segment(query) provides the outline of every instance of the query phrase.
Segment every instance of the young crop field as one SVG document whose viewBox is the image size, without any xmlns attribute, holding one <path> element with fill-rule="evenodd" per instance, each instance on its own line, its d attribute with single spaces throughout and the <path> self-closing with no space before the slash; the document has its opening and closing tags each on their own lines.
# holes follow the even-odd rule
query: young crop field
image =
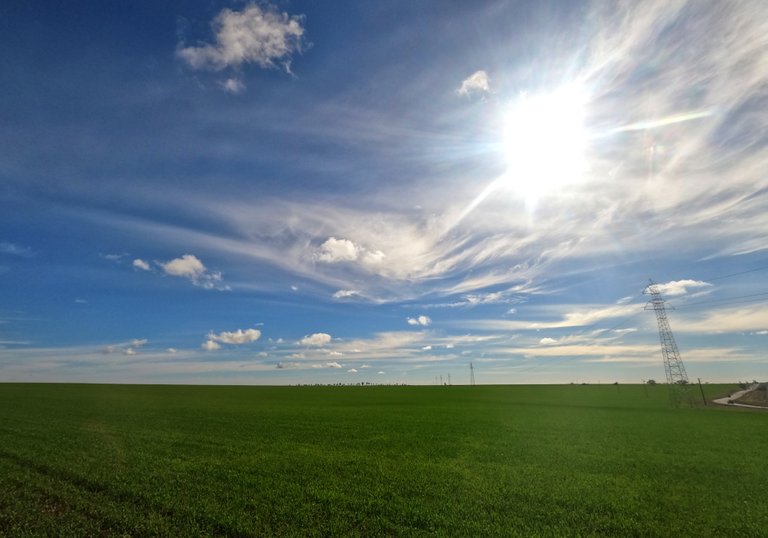
<svg viewBox="0 0 768 538">
<path fill-rule="evenodd" d="M 616 385 L 588 386 L 264 387 L 60 385 L 54 384 L 0 384 L 0 536 L 145 536 L 394 535 L 519 536 L 603 535 L 608 536 L 765 536 L 768 531 L 768 434 L 768 411 L 699 406 L 671 409 L 665 386 Z M 723 395 L 730 387 L 707 385 L 708 396 Z"/>
</svg>

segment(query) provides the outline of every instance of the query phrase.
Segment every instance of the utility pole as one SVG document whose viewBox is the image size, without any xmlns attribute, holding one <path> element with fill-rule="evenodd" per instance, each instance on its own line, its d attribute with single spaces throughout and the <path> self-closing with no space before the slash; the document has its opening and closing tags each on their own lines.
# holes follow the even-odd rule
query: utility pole
<svg viewBox="0 0 768 538">
<path fill-rule="evenodd" d="M 651 297 L 644 310 L 654 310 L 658 326 L 661 348 L 667 382 L 670 386 L 670 395 L 673 405 L 677 406 L 687 394 L 688 377 L 670 326 L 667 315 L 664 300 L 657 284 L 649 279 L 650 284 L 642 293 Z"/>
<path fill-rule="evenodd" d="M 476 382 L 475 381 L 475 377 L 473 363 L 470 363 L 470 384 L 471 386 L 475 386 Z"/>
<path fill-rule="evenodd" d="M 700 378 L 697 378 L 704 405 L 707 406 L 707 403 L 703 389 Z"/>
</svg>

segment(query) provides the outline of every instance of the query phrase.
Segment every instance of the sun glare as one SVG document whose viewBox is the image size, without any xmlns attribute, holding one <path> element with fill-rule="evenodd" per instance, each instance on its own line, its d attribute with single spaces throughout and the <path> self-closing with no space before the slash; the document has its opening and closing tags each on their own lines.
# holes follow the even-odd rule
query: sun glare
<svg viewBox="0 0 768 538">
<path fill-rule="evenodd" d="M 511 107 L 507 116 L 504 137 L 504 149 L 507 161 L 506 181 L 507 186 L 524 198 L 529 206 L 535 206 L 539 199 L 579 179 L 587 168 L 585 153 L 587 137 L 584 125 L 585 107 L 587 100 L 586 92 L 580 86 L 568 86 L 551 93 L 534 95 L 523 94 Z"/>
</svg>

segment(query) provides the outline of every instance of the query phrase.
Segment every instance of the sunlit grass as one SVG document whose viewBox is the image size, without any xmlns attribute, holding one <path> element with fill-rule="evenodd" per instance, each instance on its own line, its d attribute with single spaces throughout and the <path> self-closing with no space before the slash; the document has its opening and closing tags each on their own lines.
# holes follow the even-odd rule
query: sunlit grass
<svg viewBox="0 0 768 538">
<path fill-rule="evenodd" d="M 0 535 L 81 535 L 393 535 L 433 533 L 459 535 L 617 535 L 758 536 L 768 526 L 768 512 L 764 508 L 766 468 L 768 413 L 698 407 L 670 409 L 665 386 L 325 387 L 197 387 L 0 384 Z M 706 386 L 711 395 L 725 390 L 722 386 Z"/>
</svg>

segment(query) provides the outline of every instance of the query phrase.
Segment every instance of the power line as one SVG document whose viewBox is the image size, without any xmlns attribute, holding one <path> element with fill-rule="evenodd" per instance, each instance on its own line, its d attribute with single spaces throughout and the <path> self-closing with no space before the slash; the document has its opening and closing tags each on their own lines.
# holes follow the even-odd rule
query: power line
<svg viewBox="0 0 768 538">
<path fill-rule="evenodd" d="M 736 304 L 744 302 L 758 302 L 764 300 L 763 297 L 768 296 L 768 292 L 762 292 L 753 294 L 708 300 L 682 304 L 678 306 L 674 306 L 675 309 L 684 309 L 693 306 L 710 304 L 721 303 L 734 303 Z M 751 299 L 756 297 L 761 297 L 760 299 Z"/>
<path fill-rule="evenodd" d="M 768 266 L 759 267 L 739 272 L 723 275 L 717 277 L 709 278 L 708 281 L 713 281 L 720 280 L 754 272 L 765 270 L 768 270 Z"/>
</svg>

